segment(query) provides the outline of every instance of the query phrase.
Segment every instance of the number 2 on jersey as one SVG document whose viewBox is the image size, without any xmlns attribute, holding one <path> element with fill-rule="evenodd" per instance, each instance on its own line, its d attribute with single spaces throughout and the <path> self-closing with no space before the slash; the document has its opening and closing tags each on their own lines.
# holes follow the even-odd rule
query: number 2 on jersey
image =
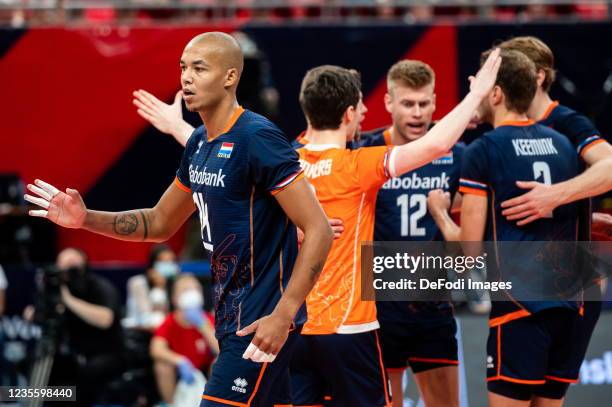
<svg viewBox="0 0 612 407">
<path fill-rule="evenodd" d="M 418 223 L 421 218 L 426 215 L 427 207 L 427 199 L 425 195 L 421 194 L 413 194 L 411 195 L 403 194 L 397 197 L 397 206 L 400 206 L 401 216 L 401 236 L 426 236 L 426 231 L 424 227 L 419 227 Z M 410 211 L 416 207 L 418 208 L 414 211 Z"/>
</svg>

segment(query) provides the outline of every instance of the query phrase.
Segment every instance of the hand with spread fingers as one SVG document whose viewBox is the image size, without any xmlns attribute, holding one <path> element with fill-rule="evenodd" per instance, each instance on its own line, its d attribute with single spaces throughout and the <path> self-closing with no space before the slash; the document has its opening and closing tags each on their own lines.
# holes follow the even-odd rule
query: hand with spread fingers
<svg viewBox="0 0 612 407">
<path fill-rule="evenodd" d="M 42 210 L 30 210 L 28 215 L 36 217 L 44 217 L 61 226 L 69 228 L 81 228 L 86 217 L 87 209 L 78 191 L 74 189 L 67 188 L 65 193 L 59 190 L 53 186 L 41 180 L 36 179 L 33 185 L 28 183 L 27 188 L 34 195 L 26 194 L 24 197 L 25 200 L 42 208 Z"/>
<path fill-rule="evenodd" d="M 181 145 L 185 146 L 188 139 L 194 129 L 190 124 L 183 120 L 182 111 L 182 91 L 178 91 L 175 96 L 173 104 L 165 103 L 147 91 L 141 89 L 132 93 L 134 98 L 133 103 L 137 108 L 137 113 L 161 132 L 167 134 L 172 135 Z"/>
</svg>

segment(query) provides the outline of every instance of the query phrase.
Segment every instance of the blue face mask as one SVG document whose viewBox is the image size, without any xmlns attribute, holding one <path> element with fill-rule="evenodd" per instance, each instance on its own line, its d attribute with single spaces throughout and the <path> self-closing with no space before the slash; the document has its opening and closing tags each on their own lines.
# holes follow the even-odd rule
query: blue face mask
<svg viewBox="0 0 612 407">
<path fill-rule="evenodd" d="M 180 271 L 178 264 L 172 261 L 159 261 L 155 263 L 153 268 L 159 272 L 162 277 L 168 278 L 176 275 Z"/>
</svg>

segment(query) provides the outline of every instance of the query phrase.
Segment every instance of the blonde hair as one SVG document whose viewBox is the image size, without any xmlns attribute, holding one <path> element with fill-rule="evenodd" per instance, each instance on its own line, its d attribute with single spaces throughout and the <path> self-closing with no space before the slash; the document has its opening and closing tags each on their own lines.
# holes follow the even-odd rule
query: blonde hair
<svg viewBox="0 0 612 407">
<path fill-rule="evenodd" d="M 545 78 L 542 84 L 544 91 L 548 92 L 555 79 L 554 60 L 554 56 L 550 48 L 542 41 L 536 37 L 530 36 L 523 36 L 510 39 L 503 42 L 497 46 L 503 49 L 518 51 L 526 55 L 529 59 L 533 61 L 538 71 L 541 70 L 545 72 Z"/>
<path fill-rule="evenodd" d="M 402 85 L 410 88 L 417 89 L 427 85 L 435 83 L 435 74 L 432 68 L 427 64 L 421 61 L 415 60 L 402 60 L 393 65 L 388 72 L 387 77 L 387 87 L 390 92 L 396 85 Z"/>
</svg>

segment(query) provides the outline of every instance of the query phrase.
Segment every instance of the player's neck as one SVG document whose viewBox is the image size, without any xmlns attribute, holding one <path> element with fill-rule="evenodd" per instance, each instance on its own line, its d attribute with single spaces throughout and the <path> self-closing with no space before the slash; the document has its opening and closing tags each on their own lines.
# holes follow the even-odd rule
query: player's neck
<svg viewBox="0 0 612 407">
<path fill-rule="evenodd" d="M 536 121 L 542 120 L 548 109 L 553 102 L 548 93 L 541 89 L 537 89 L 536 93 L 528 111 L 528 117 Z"/>
<path fill-rule="evenodd" d="M 224 99 L 212 109 L 200 111 L 199 114 L 206 129 L 208 140 L 212 140 L 227 131 L 228 124 L 236 112 L 236 110 L 239 106 L 236 99 L 228 97 Z"/>
<path fill-rule="evenodd" d="M 342 128 L 333 130 L 318 130 L 311 128 L 308 134 L 308 143 L 315 145 L 337 145 L 341 148 L 344 148 L 346 144 L 346 137 L 345 132 Z"/>
<path fill-rule="evenodd" d="M 500 108 L 494 115 L 493 122 L 493 127 L 496 128 L 505 123 L 516 122 L 524 122 L 529 120 L 527 114 L 510 111 L 504 108 Z"/>
</svg>

